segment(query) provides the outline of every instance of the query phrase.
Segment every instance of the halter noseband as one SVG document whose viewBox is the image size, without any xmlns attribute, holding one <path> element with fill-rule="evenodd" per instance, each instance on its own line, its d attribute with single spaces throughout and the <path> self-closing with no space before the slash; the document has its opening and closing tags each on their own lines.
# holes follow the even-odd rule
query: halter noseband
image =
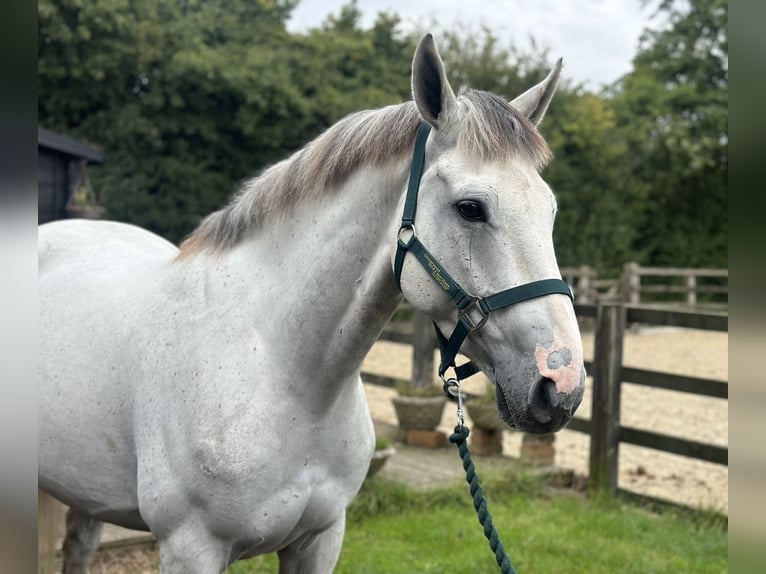
<svg viewBox="0 0 766 574">
<path fill-rule="evenodd" d="M 543 279 L 508 289 L 486 297 L 472 296 L 465 292 L 418 239 L 414 225 L 419 187 L 424 168 L 426 143 L 430 130 L 430 125 L 424 121 L 420 126 L 415 146 L 401 224 L 398 235 L 394 266 L 395 280 L 401 292 L 401 275 L 406 254 L 412 253 L 420 263 L 437 283 L 450 297 L 459 309 L 457 324 L 448 340 L 434 323 L 441 357 L 438 373 L 445 385 L 445 393 L 454 398 L 448 388 L 480 370 L 471 361 L 456 367 L 454 360 L 463 342 L 468 335 L 478 330 L 487 322 L 490 312 L 510 306 L 523 301 L 551 294 L 563 294 L 573 300 L 572 292 L 568 284 L 560 279 Z M 456 378 L 447 380 L 444 374 L 451 366 L 454 370 Z"/>
</svg>

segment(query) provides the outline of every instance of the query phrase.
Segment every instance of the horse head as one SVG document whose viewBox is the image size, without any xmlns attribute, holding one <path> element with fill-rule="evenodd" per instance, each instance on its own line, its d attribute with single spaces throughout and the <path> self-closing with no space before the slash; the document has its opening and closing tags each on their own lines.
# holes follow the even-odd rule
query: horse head
<svg viewBox="0 0 766 574">
<path fill-rule="evenodd" d="M 510 102 L 487 92 L 465 90 L 456 96 L 449 83 L 431 35 L 423 38 L 414 55 L 412 77 L 413 98 L 420 116 L 428 126 L 417 198 L 417 216 L 411 226 L 403 224 L 397 244 L 416 236 L 427 252 L 420 262 L 410 253 L 402 253 L 396 272 L 403 293 L 413 306 L 429 315 L 447 339 L 464 311 L 470 325 L 460 349 L 495 383 L 498 411 L 505 422 L 521 430 L 539 433 L 555 432 L 567 423 L 583 398 L 585 375 L 582 344 L 570 294 L 559 289 L 489 311 L 471 303 L 524 284 L 551 282 L 562 286 L 552 238 L 557 200 L 539 173 L 551 155 L 537 128 L 555 91 L 561 66 L 560 60 L 544 80 Z M 469 298 L 458 300 L 448 288 L 454 281 Z"/>
</svg>

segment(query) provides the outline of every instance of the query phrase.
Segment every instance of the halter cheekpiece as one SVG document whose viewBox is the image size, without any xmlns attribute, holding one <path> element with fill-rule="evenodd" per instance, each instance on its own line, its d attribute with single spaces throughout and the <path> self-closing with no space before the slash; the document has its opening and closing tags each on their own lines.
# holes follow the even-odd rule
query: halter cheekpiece
<svg viewBox="0 0 766 574">
<path fill-rule="evenodd" d="M 408 252 L 414 256 L 442 289 L 447 293 L 458 308 L 458 323 L 449 338 L 445 337 L 434 322 L 441 357 L 438 373 L 444 384 L 445 393 L 451 398 L 458 399 L 459 392 L 453 393 L 452 389 L 459 388 L 459 381 L 480 371 L 471 361 L 456 367 L 455 358 L 463 342 L 468 335 L 480 329 L 487 321 L 491 312 L 527 300 L 551 294 L 563 294 L 574 300 L 569 284 L 560 279 L 544 279 L 524 284 L 484 297 L 473 296 L 465 292 L 418 239 L 415 227 L 415 219 L 420 181 L 424 170 L 426 144 L 431 127 L 428 123 L 422 121 L 417 135 L 401 223 L 398 234 L 394 268 L 396 283 L 401 291 L 401 275 L 405 257 Z M 444 374 L 452 366 L 456 377 L 447 379 Z"/>
</svg>

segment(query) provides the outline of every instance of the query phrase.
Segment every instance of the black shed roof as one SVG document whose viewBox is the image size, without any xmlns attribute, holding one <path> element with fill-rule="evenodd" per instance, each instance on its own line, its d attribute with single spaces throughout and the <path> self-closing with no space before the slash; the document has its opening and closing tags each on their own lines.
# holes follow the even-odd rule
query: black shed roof
<svg viewBox="0 0 766 574">
<path fill-rule="evenodd" d="M 96 163 L 103 163 L 104 159 L 104 153 L 102 149 L 80 141 L 68 136 L 60 134 L 38 127 L 38 147 L 43 147 L 73 156 L 83 158 Z"/>
</svg>

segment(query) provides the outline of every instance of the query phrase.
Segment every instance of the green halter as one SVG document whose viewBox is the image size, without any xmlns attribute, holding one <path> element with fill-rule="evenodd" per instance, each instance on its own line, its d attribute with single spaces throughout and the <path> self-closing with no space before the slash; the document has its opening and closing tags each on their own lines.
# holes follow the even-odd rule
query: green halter
<svg viewBox="0 0 766 574">
<path fill-rule="evenodd" d="M 394 271 L 397 284 L 401 291 L 401 275 L 406 254 L 411 253 L 455 303 L 458 310 L 458 323 L 449 338 L 445 337 L 434 323 L 441 356 L 438 372 L 445 384 L 445 392 L 452 397 L 445 374 L 448 368 L 453 367 L 457 382 L 476 373 L 480 370 L 471 362 L 455 367 L 455 358 L 465 338 L 482 327 L 488 320 L 490 312 L 527 300 L 551 294 L 563 294 L 573 300 L 572 292 L 568 284 L 560 279 L 543 279 L 508 289 L 486 297 L 473 296 L 466 293 L 418 239 L 415 228 L 415 219 L 420 181 L 424 170 L 426 143 L 431 127 L 424 121 L 418 131 L 400 228 L 398 232 L 397 251 L 395 256 Z"/>
</svg>

